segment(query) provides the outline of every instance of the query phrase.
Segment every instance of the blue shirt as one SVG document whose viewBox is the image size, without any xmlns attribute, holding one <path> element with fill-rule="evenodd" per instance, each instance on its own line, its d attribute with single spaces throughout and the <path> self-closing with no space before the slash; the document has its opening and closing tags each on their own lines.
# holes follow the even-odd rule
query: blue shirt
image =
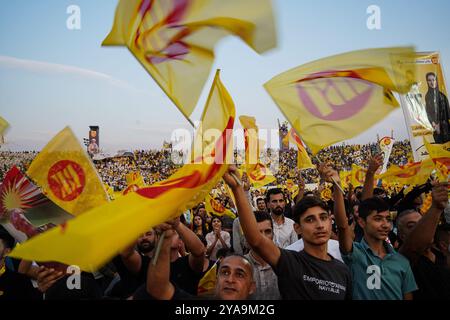
<svg viewBox="0 0 450 320">
<path fill-rule="evenodd" d="M 402 300 L 405 294 L 417 290 L 417 286 L 408 260 L 403 256 L 395 251 L 386 241 L 384 245 L 387 253 L 383 260 L 370 248 L 364 238 L 359 242 L 354 242 L 352 252 L 346 254 L 342 253 L 342 257 L 344 261 L 350 269 L 353 281 L 353 299 L 358 300 Z"/>
</svg>

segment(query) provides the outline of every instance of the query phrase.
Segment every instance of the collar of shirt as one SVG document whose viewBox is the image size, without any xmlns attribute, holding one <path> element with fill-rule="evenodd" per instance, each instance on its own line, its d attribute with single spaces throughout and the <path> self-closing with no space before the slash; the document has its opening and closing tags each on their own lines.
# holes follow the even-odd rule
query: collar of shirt
<svg viewBox="0 0 450 320">
<path fill-rule="evenodd" d="M 360 242 L 366 252 L 368 252 L 373 256 L 380 257 L 375 253 L 373 251 L 363 237 Z M 386 258 L 396 253 L 395 252 L 395 251 L 392 246 L 391 246 L 385 241 L 383 241 L 383 245 L 387 252 L 385 258 Z"/>
</svg>

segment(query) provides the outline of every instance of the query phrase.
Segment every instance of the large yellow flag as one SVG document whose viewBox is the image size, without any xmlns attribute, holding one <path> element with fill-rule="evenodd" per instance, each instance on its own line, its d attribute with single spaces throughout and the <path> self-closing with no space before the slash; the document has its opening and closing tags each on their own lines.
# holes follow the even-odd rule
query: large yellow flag
<svg viewBox="0 0 450 320">
<path fill-rule="evenodd" d="M 256 120 L 254 117 L 246 116 L 240 116 L 239 119 L 242 126 L 244 130 L 245 157 L 245 162 L 247 166 L 256 165 L 259 161 L 259 141 L 258 128 L 256 124 Z"/>
<path fill-rule="evenodd" d="M 293 127 L 292 126 L 288 134 L 289 139 L 292 143 L 296 145 L 298 150 L 297 157 L 297 168 L 301 169 L 314 168 L 316 167 L 312 164 L 312 163 L 311 159 L 308 154 L 307 151 L 300 138 Z"/>
<path fill-rule="evenodd" d="M 9 126 L 9 124 L 4 118 L 0 116 L 0 143 L 3 143 L 4 141 L 4 134 L 6 130 Z"/>
<path fill-rule="evenodd" d="M 104 189 L 102 182 L 92 162 L 70 128 L 66 127 L 53 138 L 42 150 L 33 161 L 26 173 L 37 185 L 41 187 L 44 193 L 47 197 L 66 211 L 76 216 L 95 207 L 100 206 L 108 202 L 109 199 L 107 193 Z"/>
<path fill-rule="evenodd" d="M 226 208 L 218 201 L 214 199 L 208 194 L 205 198 L 205 208 L 208 213 L 218 216 L 224 216 L 224 215 L 228 216 L 233 219 L 235 219 L 236 215 L 230 210 Z"/>
<path fill-rule="evenodd" d="M 415 67 L 409 62 L 414 61 L 414 48 L 387 48 L 351 52 L 319 60 L 290 70 L 275 77 L 264 85 L 284 115 L 314 154 L 318 153 L 322 149 L 337 142 L 351 138 L 371 127 L 397 108 L 399 104 L 391 92 L 407 93 L 414 81 Z"/>
<path fill-rule="evenodd" d="M 340 171 L 339 174 L 343 189 L 349 187 L 350 184 L 352 184 L 352 171 Z"/>
<path fill-rule="evenodd" d="M 96 270 L 125 248 L 135 241 L 138 236 L 150 228 L 180 214 L 186 210 L 198 204 L 221 178 L 227 169 L 227 165 L 222 161 L 200 161 L 213 156 L 217 159 L 227 156 L 231 158 L 233 153 L 232 140 L 232 132 L 235 115 L 235 108 L 232 99 L 221 82 L 217 72 L 202 117 L 203 130 L 213 128 L 223 133 L 212 141 L 204 141 L 201 130 L 197 131 L 196 140 L 200 138 L 202 143 L 198 144 L 202 150 L 208 150 L 208 154 L 200 151 L 197 161 L 186 164 L 168 179 L 157 183 L 121 197 L 110 203 L 94 209 L 79 216 L 60 227 L 55 228 L 26 242 L 12 252 L 10 256 L 37 261 L 56 261 L 65 263 L 69 265 L 78 265 L 82 270 L 89 271 Z M 215 145 L 211 152 L 206 143 Z"/>
<path fill-rule="evenodd" d="M 207 79 L 214 61 L 214 46 L 222 38 L 229 35 L 234 35 L 239 37 L 258 53 L 262 53 L 276 46 L 276 38 L 275 27 L 270 0 L 152 0 L 120 0 L 116 12 L 114 24 L 110 33 L 101 45 L 110 46 L 127 46 L 137 59 L 185 116 L 189 117 L 193 111 Z"/>
</svg>

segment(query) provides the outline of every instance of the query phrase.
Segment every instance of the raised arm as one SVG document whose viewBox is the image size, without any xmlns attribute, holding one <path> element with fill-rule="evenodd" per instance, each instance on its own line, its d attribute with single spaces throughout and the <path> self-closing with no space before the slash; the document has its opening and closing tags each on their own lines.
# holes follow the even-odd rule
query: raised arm
<svg viewBox="0 0 450 320">
<path fill-rule="evenodd" d="M 236 200 L 237 209 L 238 209 L 241 226 L 246 239 L 250 247 L 262 258 L 273 267 L 277 265 L 279 259 L 281 254 L 280 249 L 270 240 L 262 235 L 257 228 L 257 223 L 251 207 L 245 195 L 243 187 L 237 184 L 235 180 L 230 173 L 238 176 L 237 170 L 234 165 L 230 165 L 228 172 L 224 174 L 224 179 L 231 188 Z"/>
<path fill-rule="evenodd" d="M 172 238 L 175 232 L 170 225 L 164 224 L 159 226 L 165 233 L 163 242 L 160 253 L 157 259 L 156 265 L 150 262 L 148 269 L 146 287 L 148 293 L 154 298 L 158 300 L 171 300 L 175 292 L 175 288 L 170 281 L 170 249 Z"/>
<path fill-rule="evenodd" d="M 299 191 L 294 200 L 295 204 L 296 204 L 303 198 L 305 191 L 305 182 L 302 176 L 301 177 L 301 173 L 299 173 L 299 181 L 298 185 Z"/>
<path fill-rule="evenodd" d="M 134 243 L 128 247 L 121 252 L 120 251 L 120 256 L 122 261 L 127 269 L 129 271 L 134 274 L 138 274 L 141 269 L 142 265 L 142 258 L 138 252 L 135 249 L 136 242 L 132 242 Z"/>
<path fill-rule="evenodd" d="M 432 190 L 432 205 L 425 215 L 421 218 L 406 239 L 399 251 L 404 255 L 414 262 L 416 261 L 433 242 L 433 240 L 440 217 L 448 203 L 448 198 L 447 183 L 435 183 Z"/>
<path fill-rule="evenodd" d="M 344 253 L 348 253 L 352 251 L 353 241 L 353 232 L 348 224 L 348 219 L 346 214 L 344 200 L 344 196 L 340 190 L 340 189 L 334 186 L 333 191 L 334 209 L 334 213 L 338 230 L 339 243 L 341 251 Z M 337 171 L 333 169 L 330 165 L 326 164 L 321 164 L 318 169 L 323 179 L 329 182 L 333 182 L 333 178 L 338 185 L 341 185 L 340 177 Z"/>
<path fill-rule="evenodd" d="M 373 197 L 374 185 L 374 180 L 375 174 L 379 167 L 383 166 L 383 158 L 381 154 L 377 154 L 372 157 L 369 162 L 369 166 L 366 175 L 362 192 L 361 200 L 365 200 L 369 198 Z"/>
<path fill-rule="evenodd" d="M 196 234 L 182 223 L 180 223 L 179 217 L 171 222 L 175 231 L 176 231 L 186 246 L 188 251 L 190 252 L 189 258 L 189 266 L 193 271 L 198 273 L 202 273 L 206 255 L 206 249 L 202 242 Z"/>
</svg>

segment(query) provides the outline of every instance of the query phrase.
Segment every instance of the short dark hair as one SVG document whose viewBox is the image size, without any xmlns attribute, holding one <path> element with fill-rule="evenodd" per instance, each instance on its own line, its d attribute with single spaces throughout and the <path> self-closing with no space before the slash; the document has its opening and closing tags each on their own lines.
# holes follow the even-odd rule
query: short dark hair
<svg viewBox="0 0 450 320">
<path fill-rule="evenodd" d="M 303 214 L 309 209 L 315 207 L 319 207 L 323 209 L 328 212 L 329 208 L 327 204 L 317 196 L 308 196 L 310 197 L 305 197 L 296 204 L 293 209 L 293 218 L 296 223 L 300 223 L 300 219 Z"/>
<path fill-rule="evenodd" d="M 265 211 L 254 211 L 254 213 L 257 223 L 262 222 L 267 220 L 270 221 L 273 230 L 273 221 L 270 215 Z"/>
<path fill-rule="evenodd" d="M 218 260 L 217 267 L 217 272 L 219 271 L 221 264 L 225 258 L 232 257 L 238 257 L 248 262 L 251 268 L 251 278 L 253 279 L 254 270 L 253 265 L 249 258 L 246 257 L 246 256 L 228 251 L 228 253 L 220 259 Z"/>
<path fill-rule="evenodd" d="M 273 189 L 269 189 L 266 194 L 266 202 L 269 203 L 270 201 L 270 196 L 273 195 L 282 194 L 284 200 L 285 196 L 283 192 L 280 188 L 271 188 Z"/>
<path fill-rule="evenodd" d="M 15 244 L 15 239 L 6 231 L 0 230 L 0 239 L 3 243 L 5 247 L 6 248 L 13 249 Z"/>
<path fill-rule="evenodd" d="M 256 203 L 258 203 L 260 201 L 265 201 L 263 197 L 259 197 L 256 199 Z"/>
<path fill-rule="evenodd" d="M 431 75 L 435 77 L 437 80 L 437 77 L 435 73 L 433 72 L 429 72 L 426 74 L 426 78 L 428 81 L 428 77 Z"/>
<path fill-rule="evenodd" d="M 359 210 L 358 208 L 359 216 L 360 217 L 364 219 L 365 219 L 374 211 L 378 213 L 380 212 L 389 211 L 389 205 L 382 199 L 378 197 L 371 197 L 373 198 L 366 199 L 362 201 L 359 205 Z"/>
</svg>

